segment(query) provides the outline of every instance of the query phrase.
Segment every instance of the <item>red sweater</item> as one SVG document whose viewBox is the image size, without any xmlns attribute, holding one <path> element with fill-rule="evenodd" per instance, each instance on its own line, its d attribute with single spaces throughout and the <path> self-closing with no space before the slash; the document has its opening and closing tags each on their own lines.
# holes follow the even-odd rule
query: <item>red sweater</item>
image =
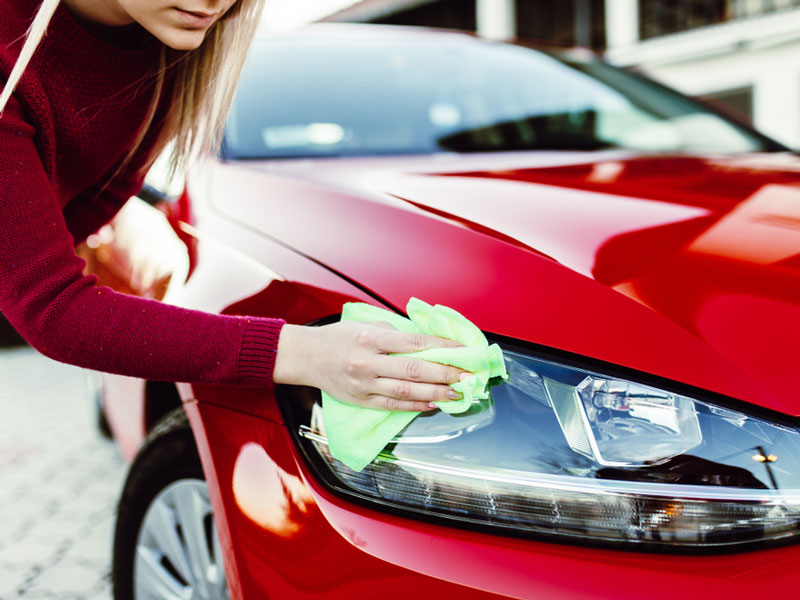
<svg viewBox="0 0 800 600">
<path fill-rule="evenodd" d="M 129 50 L 107 43 L 81 26 L 62 4 L 0 121 L 0 310 L 35 349 L 56 360 L 103 371 L 156 380 L 271 385 L 275 351 L 283 320 L 206 314 L 114 292 L 98 285 L 95 275 L 83 276 L 84 261 L 75 255 L 74 246 L 111 219 L 142 183 L 136 172 L 142 160 L 135 161 L 98 196 L 97 189 L 114 172 L 134 140 L 153 94 L 152 75 L 158 63 L 159 44 L 156 40 Z M 39 0 L 0 0 L 0 83 L 5 83 L 21 47 Z M 156 127 L 139 154 L 144 155 L 158 132 Z"/>
</svg>

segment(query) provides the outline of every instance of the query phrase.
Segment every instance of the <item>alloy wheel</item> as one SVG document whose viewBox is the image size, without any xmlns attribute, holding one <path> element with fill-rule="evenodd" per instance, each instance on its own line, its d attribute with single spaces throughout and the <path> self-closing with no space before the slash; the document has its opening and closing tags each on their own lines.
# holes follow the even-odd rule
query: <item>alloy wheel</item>
<svg viewBox="0 0 800 600">
<path fill-rule="evenodd" d="M 222 559 L 222 553 L 215 526 L 206 482 L 198 479 L 181 479 L 172 483 L 157 494 L 148 508 L 138 535 L 135 554 L 133 575 L 135 600 L 227 600 L 229 596 Z"/>
</svg>

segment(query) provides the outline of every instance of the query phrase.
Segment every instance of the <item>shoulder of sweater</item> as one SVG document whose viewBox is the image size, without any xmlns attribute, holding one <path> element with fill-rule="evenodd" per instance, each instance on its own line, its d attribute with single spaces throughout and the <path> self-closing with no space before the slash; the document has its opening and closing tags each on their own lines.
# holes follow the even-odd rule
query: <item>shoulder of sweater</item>
<svg viewBox="0 0 800 600">
<path fill-rule="evenodd" d="M 28 29 L 33 18 L 37 3 L 30 0 L 0 0 L 0 13 L 3 17 L 0 21 L 0 80 L 5 81 L 8 77 L 16 61 L 27 34 Z M 23 76 L 24 80 L 37 79 L 35 60 L 28 65 Z"/>
<path fill-rule="evenodd" d="M 54 135 L 52 117 L 45 89 L 41 82 L 35 60 L 28 65 L 12 96 L 19 102 L 25 114 L 25 119 L 37 132 L 37 146 L 39 147 L 43 163 L 48 171 L 53 167 L 51 154 L 54 146 Z M 0 0 L 0 13 L 3 17 L 0 21 L 0 86 L 4 85 L 16 62 L 20 50 L 38 3 L 31 0 Z"/>
<path fill-rule="evenodd" d="M 24 37 L 31 23 L 37 7 L 37 3 L 30 0 L 0 0 L 0 13 L 3 17 L 0 21 L 0 50 L 5 50 L 7 45 L 12 43 Z"/>
</svg>

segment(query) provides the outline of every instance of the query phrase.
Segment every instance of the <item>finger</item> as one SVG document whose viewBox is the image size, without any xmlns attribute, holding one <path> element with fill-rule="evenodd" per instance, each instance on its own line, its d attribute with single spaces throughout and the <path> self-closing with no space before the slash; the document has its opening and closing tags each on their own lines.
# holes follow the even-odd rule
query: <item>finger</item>
<svg viewBox="0 0 800 600">
<path fill-rule="evenodd" d="M 461 394 L 452 390 L 449 386 L 412 382 L 406 380 L 381 377 L 376 379 L 370 387 L 372 394 L 409 401 L 436 402 L 457 400 L 461 398 Z"/>
<path fill-rule="evenodd" d="M 376 364 L 376 374 L 380 377 L 386 377 L 394 379 L 402 379 L 427 383 L 447 385 L 458 382 L 463 371 L 455 367 L 409 357 L 386 356 Z"/>
<path fill-rule="evenodd" d="M 373 321 L 371 322 L 365 322 L 365 324 L 380 328 L 394 331 L 398 331 L 397 328 L 388 322 L 384 321 Z"/>
<path fill-rule="evenodd" d="M 393 397 L 389 397 L 380 395 L 370 395 L 365 399 L 360 401 L 358 405 L 369 408 L 392 411 L 409 411 L 422 412 L 435 410 L 436 406 L 431 406 L 429 402 L 425 401 L 418 401 L 404 400 Z"/>
<path fill-rule="evenodd" d="M 434 336 L 410 333 L 394 330 L 381 331 L 377 342 L 377 346 L 379 351 L 387 353 L 407 353 L 419 351 L 430 348 L 458 348 L 464 346 L 456 341 Z"/>
</svg>

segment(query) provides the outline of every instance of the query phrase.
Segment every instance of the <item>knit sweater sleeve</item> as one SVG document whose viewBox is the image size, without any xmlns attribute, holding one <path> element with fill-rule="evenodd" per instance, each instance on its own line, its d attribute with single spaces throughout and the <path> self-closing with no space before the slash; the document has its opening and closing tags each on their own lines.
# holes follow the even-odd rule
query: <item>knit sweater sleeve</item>
<svg viewBox="0 0 800 600">
<path fill-rule="evenodd" d="M 118 293 L 98 285 L 95 275 L 83 275 L 84 261 L 74 254 L 73 240 L 35 146 L 35 130 L 26 120 L 20 104 L 12 98 L 0 119 L 0 223 L 4 224 L 0 238 L 0 310 L 33 347 L 53 359 L 102 371 L 155 380 L 260 385 L 271 385 L 277 342 L 283 321 L 279 319 L 218 315 L 189 310 Z"/>
<path fill-rule="evenodd" d="M 65 222 L 70 224 L 69 228 L 75 246 L 86 240 L 88 236 L 96 232 L 104 225 L 110 222 L 132 195 L 136 195 L 143 186 L 143 177 L 135 177 L 127 176 L 122 180 L 115 180 L 102 189 L 94 190 L 88 190 L 72 199 L 62 210 Z"/>
</svg>

